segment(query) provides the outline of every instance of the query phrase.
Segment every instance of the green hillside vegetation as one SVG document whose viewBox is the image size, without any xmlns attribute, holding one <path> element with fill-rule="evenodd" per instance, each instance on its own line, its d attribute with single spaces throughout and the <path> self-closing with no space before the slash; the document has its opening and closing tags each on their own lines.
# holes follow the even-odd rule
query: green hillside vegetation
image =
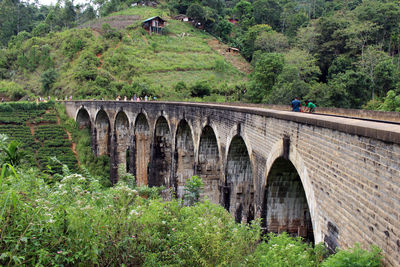
<svg viewBox="0 0 400 267">
<path fill-rule="evenodd" d="M 108 156 L 95 157 L 91 152 L 90 143 L 90 136 L 87 129 L 78 129 L 75 122 L 66 116 L 64 107 L 53 102 L 42 102 L 38 104 L 30 102 L 19 102 L 17 103 L 6 103 L 0 104 L 0 134 L 7 135 L 10 141 L 15 141 L 21 144 L 20 148 L 25 151 L 24 163 L 28 166 L 36 166 L 42 171 L 51 174 L 62 173 L 62 165 L 65 164 L 72 171 L 76 172 L 86 169 L 101 180 L 102 184 L 109 185 L 109 160 Z M 75 152 L 72 144 L 75 143 Z M 77 158 L 81 165 L 78 166 Z"/>
<path fill-rule="evenodd" d="M 77 170 L 77 160 L 71 149 L 72 144 L 68 138 L 67 134 L 62 126 L 57 124 L 57 117 L 53 102 L 41 103 L 37 105 L 34 103 L 12 103 L 0 104 L 0 133 L 9 136 L 10 140 L 14 140 L 21 143 L 23 148 L 27 153 L 27 163 L 34 166 L 39 166 L 42 171 L 56 172 L 61 173 L 61 165 L 51 160 L 52 156 L 66 164 L 72 170 Z"/>
<path fill-rule="evenodd" d="M 203 31 L 196 29 L 190 24 L 170 19 L 165 11 L 148 7 L 134 7 L 114 14 L 118 16 L 140 16 L 140 20 L 125 29 L 117 30 L 107 24 L 103 24 L 99 32 L 90 28 L 74 29 L 32 37 L 26 32 L 21 33 L 11 41 L 7 50 L 2 50 L 0 56 L 7 59 L 3 64 L 7 65 L 1 76 L 7 80 L 0 83 L 0 91 L 8 97 L 16 99 L 22 94 L 35 95 L 50 95 L 63 98 L 67 95 L 72 95 L 76 98 L 114 98 L 118 95 L 131 97 L 135 94 L 140 95 L 152 95 L 166 99 L 175 98 L 188 98 L 197 94 L 190 88 L 202 83 L 216 91 L 231 87 L 243 80 L 245 76 L 229 63 L 220 55 L 209 47 L 208 43 L 213 37 Z M 163 35 L 149 35 L 141 26 L 141 22 L 144 18 L 160 14 L 169 22 Z M 180 92 L 174 89 L 179 82 Z M 10 87 L 18 89 L 18 96 Z"/>
</svg>

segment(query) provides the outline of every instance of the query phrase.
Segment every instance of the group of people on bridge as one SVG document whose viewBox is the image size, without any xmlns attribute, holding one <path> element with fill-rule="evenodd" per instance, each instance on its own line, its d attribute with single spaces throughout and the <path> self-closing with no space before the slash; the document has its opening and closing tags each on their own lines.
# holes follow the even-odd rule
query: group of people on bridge
<svg viewBox="0 0 400 267">
<path fill-rule="evenodd" d="M 135 94 L 130 100 L 131 101 L 140 102 L 141 100 L 141 98 Z M 128 101 L 127 96 L 124 96 L 123 100 L 119 95 L 118 95 L 116 99 L 116 101 Z M 144 97 L 144 101 L 147 101 L 152 100 L 152 99 L 151 95 L 149 98 L 146 94 Z M 154 95 L 153 100 L 156 100 L 157 99 Z"/>
<path fill-rule="evenodd" d="M 297 112 L 307 112 L 312 113 L 315 111 L 316 105 L 310 101 L 308 100 L 305 101 L 305 105 L 303 110 L 302 108 L 301 101 L 297 98 L 299 97 L 295 97 L 291 102 L 292 111 Z"/>
</svg>

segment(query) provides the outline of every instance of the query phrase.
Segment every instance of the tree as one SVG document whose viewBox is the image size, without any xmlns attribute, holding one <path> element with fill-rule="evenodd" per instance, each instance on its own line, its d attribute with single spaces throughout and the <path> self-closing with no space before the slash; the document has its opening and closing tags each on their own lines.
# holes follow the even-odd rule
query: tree
<svg viewBox="0 0 400 267">
<path fill-rule="evenodd" d="M 279 33 L 275 31 L 272 31 L 268 32 L 261 32 L 256 38 L 254 48 L 256 50 L 260 50 L 263 52 L 283 52 L 289 48 L 289 45 L 287 37 L 281 33 Z"/>
<path fill-rule="evenodd" d="M 371 99 L 374 100 L 376 92 L 375 79 L 375 69 L 377 65 L 381 62 L 386 60 L 389 59 L 389 55 L 388 57 L 385 52 L 380 49 L 380 47 L 374 46 L 368 46 L 365 51 L 363 57 L 358 63 L 359 70 L 365 73 L 369 78 L 371 82 Z"/>
<path fill-rule="evenodd" d="M 211 91 L 211 89 L 209 85 L 206 81 L 198 81 L 190 88 L 191 90 L 191 96 L 194 97 L 200 97 L 209 96 Z"/>
<path fill-rule="evenodd" d="M 240 0 L 235 6 L 234 9 L 234 15 L 239 19 L 241 19 L 248 16 L 251 16 L 252 8 L 252 6 L 250 2 L 244 0 Z"/>
<path fill-rule="evenodd" d="M 53 69 L 49 69 L 42 73 L 40 80 L 42 84 L 43 93 L 47 94 L 50 90 L 53 84 L 56 80 L 58 75 L 57 76 L 57 72 Z"/>
<path fill-rule="evenodd" d="M 232 24 L 227 21 L 223 19 L 219 19 L 218 24 L 217 22 L 214 26 L 213 32 L 219 36 L 224 40 L 227 41 L 232 30 L 233 26 Z"/>
<path fill-rule="evenodd" d="M 186 14 L 190 17 L 197 22 L 204 24 L 205 18 L 205 12 L 203 8 L 200 4 L 194 3 L 192 4 L 191 4 L 187 10 Z"/>
<path fill-rule="evenodd" d="M 244 37 L 243 44 L 242 53 L 244 57 L 250 61 L 252 59 L 254 51 L 255 51 L 255 42 L 258 36 L 264 32 L 268 32 L 272 31 L 272 29 L 269 25 L 263 24 L 259 24 L 261 25 L 256 25 L 249 28 Z"/>
<path fill-rule="evenodd" d="M 265 98 L 266 98 L 271 91 L 280 73 L 282 72 L 284 64 L 284 58 L 282 54 L 276 53 L 264 53 L 257 59 L 256 64 L 254 71 L 251 75 L 251 83 L 250 88 L 248 94 L 250 101 L 255 102 L 261 102 Z"/>
<path fill-rule="evenodd" d="M 65 27 L 68 28 L 73 26 L 75 21 L 76 15 L 75 8 L 71 0 L 65 0 L 64 4 L 64 8 L 62 12 L 62 17 L 64 24 Z"/>
<path fill-rule="evenodd" d="M 354 11 L 355 14 L 360 21 L 372 23 L 378 26 L 381 29 L 375 33 L 374 39 L 381 43 L 385 44 L 385 49 L 390 47 L 391 37 L 393 33 L 397 31 L 399 26 L 400 20 L 400 6 L 393 1 L 374 1 L 368 0 L 361 3 Z"/>
<path fill-rule="evenodd" d="M 267 103 L 282 104 L 287 103 L 295 97 L 303 98 L 305 96 L 310 92 L 313 85 L 316 81 L 320 72 L 319 68 L 316 65 L 316 59 L 310 54 L 308 52 L 296 49 L 293 49 L 284 55 L 285 60 L 285 64 L 275 83 L 271 92 L 266 99 Z"/>
<path fill-rule="evenodd" d="M 303 81 L 308 82 L 315 81 L 321 73 L 320 68 L 316 65 L 317 61 L 315 57 L 309 53 L 305 51 L 297 49 L 292 49 L 287 53 L 285 55 L 285 60 L 286 64 L 292 66 L 296 71 L 297 76 Z"/>
<path fill-rule="evenodd" d="M 336 75 L 329 81 L 329 86 L 335 88 L 337 92 L 347 92 L 343 96 L 343 98 L 348 98 L 345 100 L 339 98 L 338 94 L 335 95 L 336 98 L 333 102 L 335 106 L 339 107 L 348 108 L 361 108 L 365 104 L 366 104 L 369 98 L 369 92 L 371 84 L 369 77 L 364 73 L 359 71 L 350 70 Z"/>
<path fill-rule="evenodd" d="M 300 48 L 302 50 L 308 51 L 310 53 L 315 53 L 318 47 L 318 41 L 320 37 L 320 33 L 317 30 L 315 23 L 311 23 L 309 26 L 301 28 L 297 31 L 297 35 L 295 39 L 296 43 L 296 46 Z"/>
<path fill-rule="evenodd" d="M 389 90 L 391 91 L 388 91 L 385 99 L 383 104 L 379 107 L 379 110 L 386 111 L 393 111 L 400 112 L 400 95 L 396 95 L 396 92 L 393 90 Z"/>
<path fill-rule="evenodd" d="M 391 58 L 387 58 L 387 59 L 379 62 L 376 66 L 374 70 L 374 81 L 375 91 L 378 96 L 381 97 L 385 96 L 389 90 L 395 90 L 400 84 L 400 72 L 398 68 L 393 64 L 393 60 Z"/>
<path fill-rule="evenodd" d="M 344 29 L 337 31 L 336 34 L 342 36 L 346 37 L 346 48 L 350 50 L 355 55 L 361 51 L 361 57 L 363 61 L 364 50 L 367 44 L 375 37 L 377 32 L 381 29 L 381 27 L 372 22 L 368 21 L 359 22 L 355 20 L 354 22 Z"/>
<path fill-rule="evenodd" d="M 280 29 L 280 17 L 282 10 L 282 8 L 277 0 L 258 0 L 253 3 L 253 15 L 257 24 L 266 24 L 270 25 L 273 29 L 277 30 Z"/>
</svg>

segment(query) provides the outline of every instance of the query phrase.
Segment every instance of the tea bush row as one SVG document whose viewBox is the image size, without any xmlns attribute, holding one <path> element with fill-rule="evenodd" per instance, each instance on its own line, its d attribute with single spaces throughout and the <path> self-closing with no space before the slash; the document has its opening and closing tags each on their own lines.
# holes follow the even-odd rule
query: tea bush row
<svg viewBox="0 0 400 267">
<path fill-rule="evenodd" d="M 44 110 L 36 110 L 34 111 L 0 111 L 0 123 L 7 124 L 25 124 L 26 122 L 35 123 L 35 121 L 43 115 L 45 118 Z"/>
<path fill-rule="evenodd" d="M 36 138 L 42 142 L 46 140 L 59 139 L 67 139 L 68 137 L 63 127 L 59 125 L 42 125 L 35 127 L 35 138 Z"/>
</svg>

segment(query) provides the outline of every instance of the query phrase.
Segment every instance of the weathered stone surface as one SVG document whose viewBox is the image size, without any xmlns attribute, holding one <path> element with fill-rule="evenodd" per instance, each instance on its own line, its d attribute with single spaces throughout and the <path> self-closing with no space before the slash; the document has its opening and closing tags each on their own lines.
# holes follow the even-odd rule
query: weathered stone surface
<svg viewBox="0 0 400 267">
<path fill-rule="evenodd" d="M 365 249 L 372 243 L 382 248 L 385 254 L 385 263 L 389 266 L 400 266 L 400 211 L 400 126 L 350 119 L 249 107 L 192 103 L 144 102 L 137 103 L 118 101 L 73 101 L 65 103 L 68 115 L 78 120 L 79 126 L 91 126 L 96 154 L 110 154 L 112 165 L 123 163 L 123 151 L 128 149 L 135 158 L 128 160 L 140 182 L 145 184 L 147 172 L 149 185 L 181 186 L 192 173 L 202 177 L 206 186 L 203 195 L 229 208 L 238 221 L 245 222 L 253 218 L 263 217 L 269 230 L 290 232 L 308 236 L 310 217 L 315 242 L 325 242 L 331 250 L 337 247 L 346 248 L 359 241 Z M 149 125 L 144 136 L 137 123 L 131 123 L 142 113 Z M 111 178 L 117 180 L 116 175 L 112 173 Z M 146 164 L 151 156 L 147 171 Z M 138 148 L 141 141 L 144 148 Z M 121 145 L 118 140 L 125 140 Z"/>
</svg>

